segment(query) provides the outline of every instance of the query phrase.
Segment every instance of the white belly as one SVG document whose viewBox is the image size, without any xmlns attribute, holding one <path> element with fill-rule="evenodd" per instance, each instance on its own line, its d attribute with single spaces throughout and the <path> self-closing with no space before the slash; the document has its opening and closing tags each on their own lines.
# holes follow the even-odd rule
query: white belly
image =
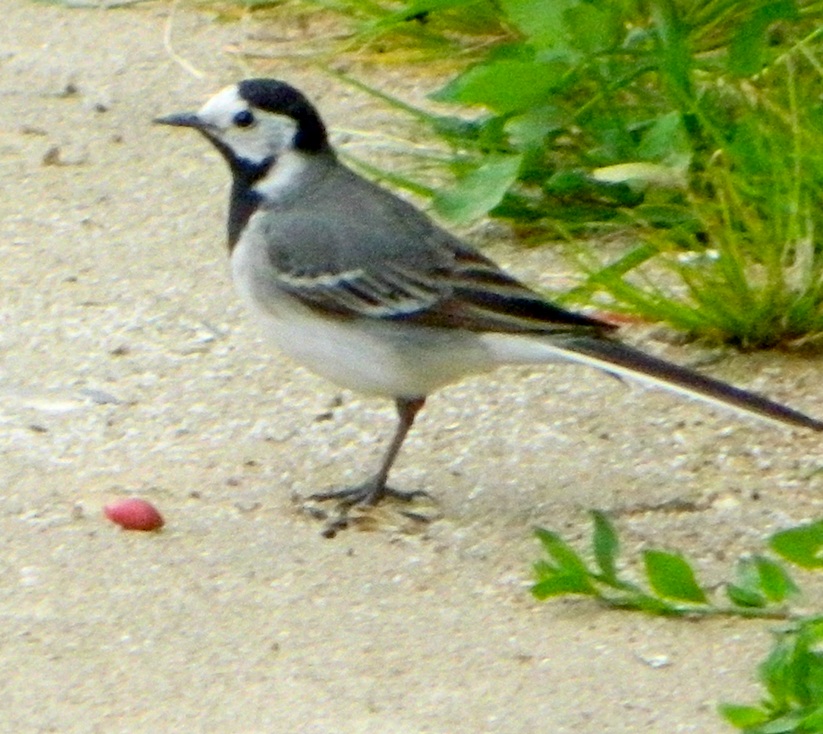
<svg viewBox="0 0 823 734">
<path fill-rule="evenodd" d="M 494 358 L 480 335 L 406 325 L 399 322 L 385 322 L 375 319 L 345 319 L 323 316 L 280 291 L 264 277 L 269 267 L 255 260 L 257 255 L 241 244 L 232 255 L 233 278 L 238 292 L 262 325 L 265 334 L 280 350 L 299 364 L 339 385 L 359 392 L 390 397 L 421 397 L 468 374 L 489 370 L 495 366 Z"/>
</svg>

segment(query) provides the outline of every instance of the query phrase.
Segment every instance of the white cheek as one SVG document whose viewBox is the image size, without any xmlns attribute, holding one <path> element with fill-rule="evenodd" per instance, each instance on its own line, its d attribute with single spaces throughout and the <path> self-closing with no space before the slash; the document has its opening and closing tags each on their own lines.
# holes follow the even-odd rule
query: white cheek
<svg viewBox="0 0 823 734">
<path fill-rule="evenodd" d="M 258 123 L 254 131 L 259 138 L 267 142 L 271 154 L 278 155 L 282 151 L 292 148 L 297 131 L 297 124 L 293 119 L 277 115 L 258 113 Z"/>
<path fill-rule="evenodd" d="M 220 136 L 238 157 L 245 159 L 254 163 L 259 163 L 270 157 L 279 158 L 282 153 L 292 148 L 297 129 L 296 123 L 289 118 L 264 113 L 256 111 L 257 123 L 249 128 L 240 128 L 234 125 L 232 116 Z"/>
<path fill-rule="evenodd" d="M 269 140 L 257 133 L 257 130 L 243 129 L 228 129 L 222 137 L 237 157 L 247 160 L 253 163 L 259 163 L 273 155 Z"/>
<path fill-rule="evenodd" d="M 235 85 L 224 89 L 212 97 L 198 112 L 198 116 L 207 123 L 219 138 L 228 145 L 237 156 L 257 164 L 270 157 L 279 157 L 281 152 L 292 147 L 297 128 L 295 121 L 291 118 L 258 110 L 252 110 L 257 123 L 247 128 L 236 127 L 234 120 L 238 113 L 249 109 L 248 103 L 241 98 Z"/>
</svg>

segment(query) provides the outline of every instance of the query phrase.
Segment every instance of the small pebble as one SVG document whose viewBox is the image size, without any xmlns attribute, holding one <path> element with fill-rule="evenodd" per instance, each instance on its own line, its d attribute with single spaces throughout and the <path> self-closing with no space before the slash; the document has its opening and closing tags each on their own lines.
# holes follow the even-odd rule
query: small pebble
<svg viewBox="0 0 823 734">
<path fill-rule="evenodd" d="M 106 505 L 103 510 L 106 517 L 116 524 L 127 530 L 154 531 L 159 529 L 164 525 L 164 521 L 158 510 L 151 504 L 143 499 L 135 498 L 128 498 L 115 501 Z"/>
</svg>

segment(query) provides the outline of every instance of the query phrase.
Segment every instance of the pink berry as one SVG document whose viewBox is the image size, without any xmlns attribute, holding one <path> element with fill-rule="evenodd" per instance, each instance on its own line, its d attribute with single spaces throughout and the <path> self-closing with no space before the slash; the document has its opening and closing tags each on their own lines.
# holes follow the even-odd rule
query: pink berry
<svg viewBox="0 0 823 734">
<path fill-rule="evenodd" d="M 114 501 L 106 505 L 103 510 L 106 517 L 113 522 L 125 529 L 131 530 L 150 531 L 158 530 L 164 525 L 164 521 L 158 510 L 151 504 L 143 499 L 135 498 L 128 498 Z"/>
</svg>

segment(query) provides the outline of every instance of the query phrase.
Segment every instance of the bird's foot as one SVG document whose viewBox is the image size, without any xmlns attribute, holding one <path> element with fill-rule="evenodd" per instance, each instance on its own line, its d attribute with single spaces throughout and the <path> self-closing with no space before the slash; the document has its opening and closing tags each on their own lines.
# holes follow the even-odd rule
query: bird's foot
<svg viewBox="0 0 823 734">
<path fill-rule="evenodd" d="M 337 501 L 340 506 L 351 507 L 356 505 L 369 506 L 375 506 L 385 498 L 390 498 L 405 502 L 410 502 L 421 497 L 431 497 L 423 490 L 411 491 L 400 491 L 371 480 L 354 487 L 312 494 L 307 499 L 317 501 Z"/>
<path fill-rule="evenodd" d="M 443 516 L 434 499 L 426 491 L 400 491 L 371 480 L 357 486 L 338 490 L 312 494 L 302 504 L 301 509 L 313 517 L 326 523 L 321 533 L 324 537 L 333 538 L 339 531 L 355 526 L 365 529 L 372 529 L 386 525 L 398 528 L 402 525 L 406 531 L 411 530 L 408 521 L 417 526 L 431 522 Z M 316 503 L 336 502 L 335 511 L 329 512 Z M 393 500 L 403 504 L 402 508 L 390 507 L 391 503 L 383 503 L 384 499 Z"/>
</svg>

